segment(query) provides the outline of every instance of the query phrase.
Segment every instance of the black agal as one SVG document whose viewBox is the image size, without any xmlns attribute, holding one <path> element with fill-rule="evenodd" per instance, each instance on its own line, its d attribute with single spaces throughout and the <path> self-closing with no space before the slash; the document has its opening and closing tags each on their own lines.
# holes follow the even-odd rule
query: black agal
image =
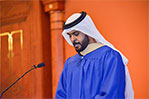
<svg viewBox="0 0 149 99">
<path fill-rule="evenodd" d="M 63 23 L 65 24 L 63 24 L 63 29 L 67 29 L 72 27 L 79 23 L 80 22 L 85 18 L 86 14 L 86 12 L 82 11 L 80 17 L 75 20 L 72 22 L 68 24 Z"/>
</svg>

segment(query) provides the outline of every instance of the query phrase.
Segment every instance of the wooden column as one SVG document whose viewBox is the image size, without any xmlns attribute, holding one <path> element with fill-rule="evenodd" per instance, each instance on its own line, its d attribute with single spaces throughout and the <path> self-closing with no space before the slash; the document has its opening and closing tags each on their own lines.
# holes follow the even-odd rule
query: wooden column
<svg viewBox="0 0 149 99">
<path fill-rule="evenodd" d="M 51 55 L 52 59 L 51 57 L 52 65 L 51 63 L 52 69 L 52 93 L 53 91 L 52 95 L 53 95 L 52 97 L 54 98 L 59 79 L 63 68 L 64 60 L 63 47 L 64 49 L 63 43 L 63 39 L 61 34 L 62 32 L 62 27 L 64 20 L 64 0 L 43 0 L 42 3 L 43 3 L 45 12 L 49 13 L 50 17 L 49 15 L 50 23 L 50 27 L 51 33 L 50 31 L 51 39 L 51 47 L 52 55 L 51 53 L 52 57 Z"/>
</svg>

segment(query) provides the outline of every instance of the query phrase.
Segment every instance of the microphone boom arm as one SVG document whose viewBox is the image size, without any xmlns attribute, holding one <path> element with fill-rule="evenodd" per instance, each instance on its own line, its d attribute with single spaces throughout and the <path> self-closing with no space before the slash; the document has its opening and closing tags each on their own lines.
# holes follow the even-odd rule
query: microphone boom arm
<svg viewBox="0 0 149 99">
<path fill-rule="evenodd" d="M 38 64 L 37 66 L 33 65 L 32 67 L 34 68 L 32 68 L 26 72 L 13 83 L 0 94 L 0 99 L 1 99 L 3 94 L 11 87 L 16 83 L 29 72 L 37 68 L 39 68 L 45 65 L 44 63 L 40 63 L 42 64 Z M 40 65 L 41 65 L 41 66 L 40 67 Z"/>
</svg>

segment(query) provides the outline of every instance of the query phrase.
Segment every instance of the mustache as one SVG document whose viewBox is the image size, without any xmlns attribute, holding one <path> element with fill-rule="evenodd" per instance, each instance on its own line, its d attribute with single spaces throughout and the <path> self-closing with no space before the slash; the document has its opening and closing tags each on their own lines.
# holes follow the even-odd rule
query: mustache
<svg viewBox="0 0 149 99">
<path fill-rule="evenodd" d="M 79 42 L 73 42 L 74 47 L 76 44 L 80 44 L 81 46 L 81 43 Z"/>
</svg>

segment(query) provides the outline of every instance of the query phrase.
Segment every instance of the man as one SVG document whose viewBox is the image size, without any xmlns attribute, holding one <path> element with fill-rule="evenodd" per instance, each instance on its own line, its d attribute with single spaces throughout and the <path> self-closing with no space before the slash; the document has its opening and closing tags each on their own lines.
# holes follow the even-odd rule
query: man
<svg viewBox="0 0 149 99">
<path fill-rule="evenodd" d="M 63 71 L 60 78 L 56 93 L 56 99 L 110 99 L 127 98 L 129 99 L 134 97 L 131 81 L 128 70 L 126 65 L 128 61 L 127 60 L 118 50 L 114 48 L 112 44 L 111 44 L 103 38 L 103 36 L 99 33 L 90 17 L 91 16 L 86 15 L 86 12 L 80 12 L 82 13 L 77 13 L 68 18 L 63 27 L 64 29 L 63 33 L 62 33 L 64 37 L 70 45 L 73 45 L 78 54 L 67 59 L 65 63 Z"/>
</svg>

